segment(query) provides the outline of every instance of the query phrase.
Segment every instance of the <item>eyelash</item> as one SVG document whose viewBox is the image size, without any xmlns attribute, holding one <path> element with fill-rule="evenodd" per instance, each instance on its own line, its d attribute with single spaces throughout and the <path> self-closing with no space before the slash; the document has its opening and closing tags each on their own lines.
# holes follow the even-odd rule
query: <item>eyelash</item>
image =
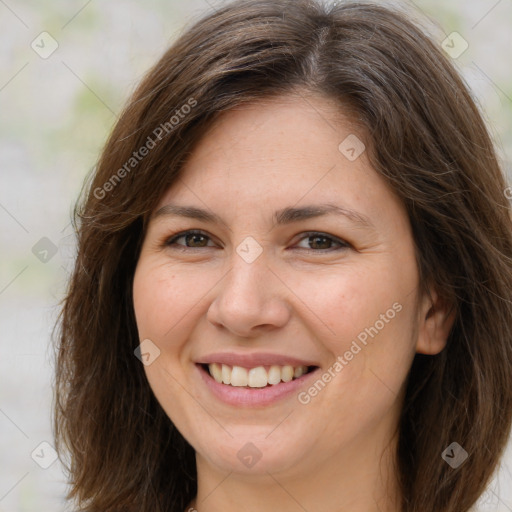
<svg viewBox="0 0 512 512">
<path fill-rule="evenodd" d="M 307 238 L 320 237 L 330 240 L 340 245 L 338 248 L 318 249 L 320 250 L 299 248 L 309 253 L 325 253 L 342 250 L 345 250 L 352 247 L 349 243 L 337 238 L 322 232 L 306 232 L 302 238 L 300 239 L 298 243 Z M 210 248 L 212 246 L 198 247 L 197 248 L 184 246 L 180 244 L 176 244 L 177 240 L 188 235 L 201 235 L 211 240 L 211 237 L 199 230 L 187 230 L 167 238 L 164 244 L 167 247 L 185 252 L 190 250 Z"/>
</svg>

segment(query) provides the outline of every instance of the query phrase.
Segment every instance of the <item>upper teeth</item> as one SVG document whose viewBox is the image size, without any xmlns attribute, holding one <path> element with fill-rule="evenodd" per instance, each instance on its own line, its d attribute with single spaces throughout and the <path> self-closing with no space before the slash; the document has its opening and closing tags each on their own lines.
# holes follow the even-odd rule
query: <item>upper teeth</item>
<svg viewBox="0 0 512 512">
<path fill-rule="evenodd" d="M 237 387 L 246 386 L 258 388 L 267 386 L 267 384 L 275 385 L 282 381 L 287 382 L 299 377 L 307 372 L 307 366 L 302 366 L 294 367 L 290 365 L 280 366 L 274 365 L 269 367 L 268 372 L 263 366 L 247 369 L 243 367 L 237 366 L 232 367 L 224 364 L 213 363 L 208 365 L 209 371 L 212 377 L 219 383 L 229 384 Z"/>
</svg>

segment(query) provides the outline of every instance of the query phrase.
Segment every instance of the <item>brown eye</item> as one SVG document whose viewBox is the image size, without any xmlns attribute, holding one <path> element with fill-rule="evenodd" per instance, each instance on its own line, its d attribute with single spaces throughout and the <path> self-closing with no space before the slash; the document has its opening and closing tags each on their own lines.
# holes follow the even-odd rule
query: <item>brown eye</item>
<svg viewBox="0 0 512 512">
<path fill-rule="evenodd" d="M 178 246 L 192 249 L 197 248 L 208 247 L 207 243 L 210 238 L 205 234 L 199 231 L 187 231 L 174 236 L 165 243 L 166 246 Z M 177 240 L 185 239 L 185 243 L 177 243 Z"/>
<path fill-rule="evenodd" d="M 184 237 L 186 241 L 186 246 L 191 246 L 188 244 L 192 244 L 192 246 L 196 246 L 203 247 L 207 244 L 206 238 L 208 238 L 203 235 L 199 234 L 186 234 L 188 235 L 184 235 Z"/>
<path fill-rule="evenodd" d="M 308 241 L 308 247 L 300 247 L 308 251 L 319 252 L 337 250 L 349 248 L 350 246 L 348 243 L 324 233 L 312 232 L 314 233 L 306 233 L 304 237 L 301 240 L 301 244 L 304 240 Z M 339 247 L 333 247 L 333 245 L 337 245 Z"/>
<path fill-rule="evenodd" d="M 322 236 L 316 236 L 316 235 L 312 237 L 308 237 L 310 241 L 310 248 L 315 249 L 330 249 L 332 244 L 333 240 L 328 237 Z"/>
</svg>

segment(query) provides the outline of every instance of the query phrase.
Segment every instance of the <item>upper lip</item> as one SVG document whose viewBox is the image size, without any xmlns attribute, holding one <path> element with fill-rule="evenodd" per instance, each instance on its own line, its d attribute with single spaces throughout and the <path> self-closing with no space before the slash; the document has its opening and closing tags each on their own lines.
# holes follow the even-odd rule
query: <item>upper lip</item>
<svg viewBox="0 0 512 512">
<path fill-rule="evenodd" d="M 274 365 L 283 366 L 289 365 L 294 367 L 301 366 L 319 366 L 314 362 L 281 354 L 263 353 L 241 354 L 223 352 L 221 353 L 215 353 L 204 356 L 197 360 L 196 363 L 201 364 L 206 364 L 217 363 L 232 366 L 237 366 L 251 368 L 262 366 L 270 366 Z"/>
</svg>

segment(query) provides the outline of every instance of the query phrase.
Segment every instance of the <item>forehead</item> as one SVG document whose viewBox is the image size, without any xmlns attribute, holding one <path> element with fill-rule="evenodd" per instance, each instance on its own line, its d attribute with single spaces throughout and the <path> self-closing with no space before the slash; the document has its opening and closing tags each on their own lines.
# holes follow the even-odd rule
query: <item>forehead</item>
<svg viewBox="0 0 512 512">
<path fill-rule="evenodd" d="M 274 210 L 296 204 L 330 203 L 350 209 L 366 211 L 368 215 L 379 215 L 379 210 L 396 202 L 391 190 L 371 167 L 365 150 L 356 158 L 347 158 L 346 146 L 358 141 L 361 145 L 354 148 L 359 152 L 364 146 L 364 133 L 341 110 L 339 105 L 320 97 L 291 95 L 247 104 L 221 114 L 196 146 L 181 172 L 180 178 L 163 196 L 156 209 L 171 201 L 215 210 L 219 209 L 227 215 L 249 214 L 270 208 Z"/>
<path fill-rule="evenodd" d="M 309 169 L 311 161 L 317 161 L 320 166 L 327 160 L 334 162 L 339 155 L 339 139 L 361 131 L 341 111 L 339 105 L 322 97 L 290 95 L 249 103 L 235 108 L 221 114 L 198 144 L 185 169 L 207 164 L 210 159 L 220 160 L 238 168 L 241 163 L 248 170 L 256 169 L 271 170 L 277 166 L 282 170 L 286 169 L 289 162 L 295 171 Z M 364 137 L 359 133 L 359 139 Z"/>
</svg>

